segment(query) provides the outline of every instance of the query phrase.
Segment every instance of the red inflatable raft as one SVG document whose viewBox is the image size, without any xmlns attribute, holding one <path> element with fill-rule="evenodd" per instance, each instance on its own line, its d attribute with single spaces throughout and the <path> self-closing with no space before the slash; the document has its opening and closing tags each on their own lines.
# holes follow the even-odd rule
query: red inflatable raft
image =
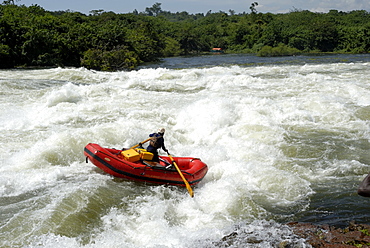
<svg viewBox="0 0 370 248">
<path fill-rule="evenodd" d="M 86 163 L 89 160 L 95 165 L 107 173 L 116 177 L 125 178 L 130 180 L 147 182 L 161 184 L 165 184 L 181 186 L 185 186 L 184 182 L 174 166 L 172 166 L 171 159 L 166 156 L 160 156 L 160 163 L 150 161 L 151 157 L 150 154 L 143 149 L 135 149 L 121 150 L 106 148 L 104 148 L 97 144 L 90 143 L 84 147 L 84 154 L 86 157 Z M 173 157 L 177 165 L 190 185 L 194 185 L 200 182 L 206 174 L 208 170 L 208 166 L 198 158 L 186 157 Z"/>
</svg>

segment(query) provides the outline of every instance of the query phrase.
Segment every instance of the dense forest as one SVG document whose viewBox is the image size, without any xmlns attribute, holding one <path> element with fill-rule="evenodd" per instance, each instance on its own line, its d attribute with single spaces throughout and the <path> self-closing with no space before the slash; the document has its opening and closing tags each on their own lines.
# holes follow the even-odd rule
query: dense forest
<svg viewBox="0 0 370 248">
<path fill-rule="evenodd" d="M 236 14 L 235 11 L 199 14 L 190 14 L 186 12 L 173 13 L 162 10 L 161 3 L 157 3 L 141 12 L 135 10 L 131 13 L 120 14 L 98 10 L 92 10 L 89 15 L 69 10 L 50 12 L 37 5 L 28 6 L 17 4 L 12 1 L 4 1 L 0 6 L 0 68 L 7 68 L 37 66 L 82 66 L 90 69 L 111 71 L 116 70 L 132 69 L 145 62 L 155 61 L 163 57 L 208 53 L 212 47 L 219 47 L 230 53 L 254 53 L 260 56 L 277 56 L 316 52 L 355 53 L 368 53 L 370 49 L 370 13 L 364 10 L 345 12 L 332 10 L 327 13 L 318 13 L 296 9 L 284 14 L 260 13 L 256 11 L 257 2 L 252 3 L 247 12 Z"/>
</svg>

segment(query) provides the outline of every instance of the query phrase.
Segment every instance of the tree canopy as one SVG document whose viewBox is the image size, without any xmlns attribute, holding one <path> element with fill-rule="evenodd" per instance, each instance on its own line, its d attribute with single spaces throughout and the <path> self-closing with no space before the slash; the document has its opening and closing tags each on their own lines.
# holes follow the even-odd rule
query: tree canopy
<svg viewBox="0 0 370 248">
<path fill-rule="evenodd" d="M 190 14 L 184 11 L 175 13 L 163 10 L 159 2 L 141 12 L 135 10 L 131 13 L 119 14 L 102 10 L 92 10 L 89 15 L 71 11 L 47 11 L 39 5 L 25 6 L 16 4 L 12 1 L 5 1 L 0 6 L 0 68 L 12 68 L 18 66 L 83 66 L 91 69 L 111 71 L 115 70 L 132 69 L 145 62 L 155 61 L 163 57 L 204 53 L 215 47 L 220 47 L 230 53 L 255 53 L 260 56 L 273 56 L 288 55 L 307 52 L 368 53 L 370 49 L 370 14 L 363 10 L 344 12 L 332 10 L 327 13 L 317 13 L 297 9 L 285 14 L 260 13 L 256 11 L 257 2 L 251 3 L 250 13 L 235 14 L 235 11 L 198 14 Z"/>
</svg>

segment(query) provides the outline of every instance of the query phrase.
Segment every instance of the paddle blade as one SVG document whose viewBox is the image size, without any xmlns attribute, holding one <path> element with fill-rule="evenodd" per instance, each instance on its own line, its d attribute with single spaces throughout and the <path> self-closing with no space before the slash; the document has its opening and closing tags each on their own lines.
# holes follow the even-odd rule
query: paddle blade
<svg viewBox="0 0 370 248">
<path fill-rule="evenodd" d="M 194 197 L 194 193 L 192 189 L 189 184 L 186 184 L 186 187 L 188 191 L 190 196 L 193 197 Z"/>
</svg>

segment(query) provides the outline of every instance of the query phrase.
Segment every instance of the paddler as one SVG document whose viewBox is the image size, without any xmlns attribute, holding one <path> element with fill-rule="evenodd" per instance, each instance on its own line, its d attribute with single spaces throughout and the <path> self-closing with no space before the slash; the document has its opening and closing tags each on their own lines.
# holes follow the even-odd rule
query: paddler
<svg viewBox="0 0 370 248">
<path fill-rule="evenodd" d="M 159 162 L 158 149 L 162 148 L 167 154 L 168 152 L 168 151 L 165 147 L 164 142 L 164 138 L 163 138 L 165 131 L 165 129 L 164 128 L 160 128 L 156 133 L 149 134 L 149 138 L 150 136 L 151 138 L 148 148 L 147 146 L 147 151 L 154 154 L 152 155 L 154 155 L 152 160 L 156 162 Z"/>
</svg>

